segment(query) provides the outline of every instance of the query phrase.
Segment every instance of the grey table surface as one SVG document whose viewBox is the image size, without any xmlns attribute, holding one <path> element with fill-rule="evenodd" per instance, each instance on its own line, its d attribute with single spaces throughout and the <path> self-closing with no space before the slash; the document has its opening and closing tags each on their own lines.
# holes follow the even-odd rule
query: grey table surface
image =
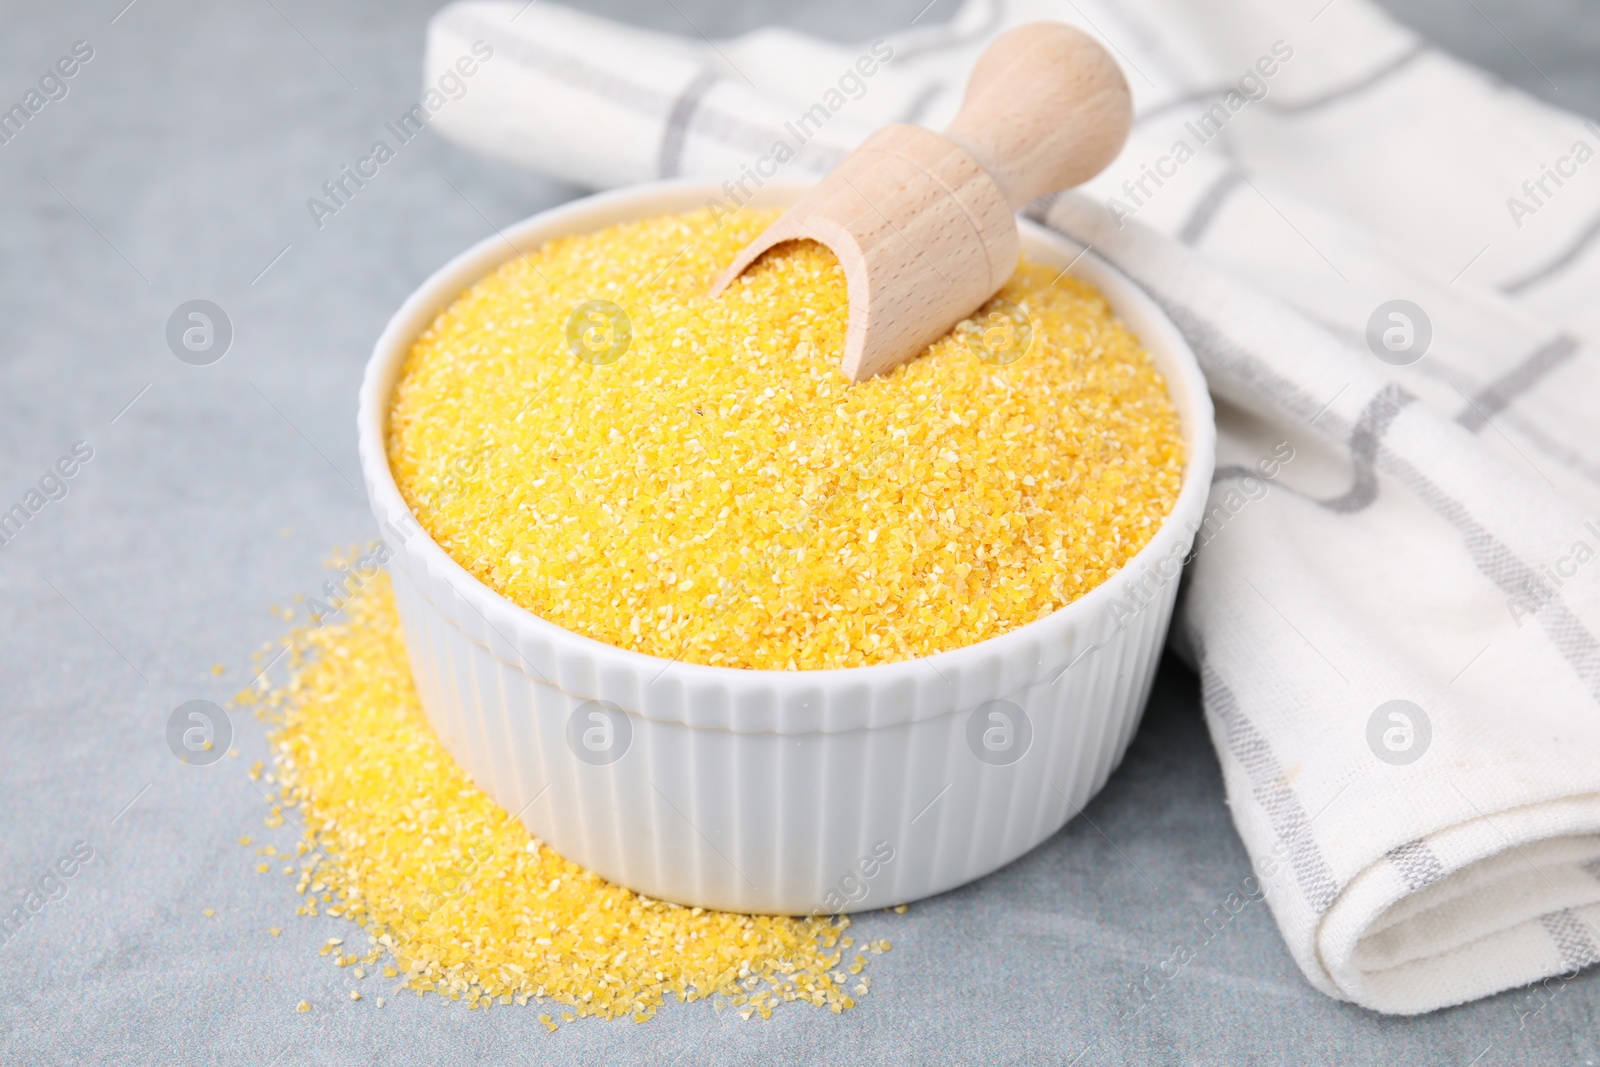
<svg viewBox="0 0 1600 1067">
<path fill-rule="evenodd" d="M 282 631 L 266 607 L 318 589 L 326 550 L 373 535 L 359 482 L 352 418 L 362 362 L 387 315 L 435 267 L 491 230 L 582 192 L 488 162 L 425 135 L 320 233 L 308 221 L 303 201 L 416 94 L 422 33 L 434 0 L 317 4 L 304 0 L 76 0 L 47 4 L 0 5 L 0 99 L 19 95 L 76 40 L 90 41 L 95 57 L 0 155 L 0 508 L 8 508 L 79 440 L 94 456 L 0 555 L 0 880 L 12 903 L 79 840 L 96 856 L 0 950 L 0 1061 L 11 1063 L 1069 1063 L 1597 1064 L 1600 1056 L 1600 974 L 1583 975 L 1546 1003 L 1521 990 L 1417 1019 L 1387 1018 L 1323 997 L 1296 970 L 1264 905 L 1248 906 L 1137 1019 L 1119 1026 L 1134 981 L 1249 873 L 1200 716 L 1195 678 L 1169 661 L 1126 762 L 1088 812 L 1024 859 L 975 884 L 862 926 L 895 942 L 858 1009 L 839 1016 L 796 1006 L 749 1024 L 705 1004 L 668 1006 L 651 1024 L 587 1022 L 548 1035 L 529 1009 L 475 1013 L 435 997 L 349 1003 L 344 976 L 315 951 L 340 921 L 298 919 L 285 880 L 257 876 L 238 836 L 259 830 L 264 804 L 242 771 L 267 748 L 257 723 L 235 716 L 242 759 L 189 768 L 169 753 L 163 731 L 172 708 L 191 698 L 222 700 L 243 680 L 251 652 Z M 1396 13 L 1452 50 L 1563 106 L 1600 115 L 1600 14 L 1582 0 L 1394 0 Z M 878 3 L 595 0 L 592 10 L 673 32 L 733 33 L 774 21 L 845 40 L 904 26 L 927 0 Z M 235 328 L 232 350 L 214 366 L 186 366 L 167 350 L 164 325 L 177 304 L 201 296 L 223 305 Z"/>
</svg>

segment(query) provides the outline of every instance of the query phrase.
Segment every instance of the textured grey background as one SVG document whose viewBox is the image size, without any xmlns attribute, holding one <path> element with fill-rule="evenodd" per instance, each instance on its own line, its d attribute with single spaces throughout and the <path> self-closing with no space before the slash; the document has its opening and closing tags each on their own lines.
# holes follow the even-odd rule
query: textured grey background
<svg viewBox="0 0 1600 1067">
<path fill-rule="evenodd" d="M 263 805 L 242 771 L 266 750 L 259 726 L 236 716 L 243 759 L 201 769 L 180 765 L 164 744 L 165 719 L 182 700 L 225 697 L 245 679 L 249 653 L 282 629 L 265 608 L 318 588 L 325 550 L 372 535 L 357 476 L 353 415 L 361 365 L 385 318 L 429 271 L 488 232 L 578 192 L 471 157 L 429 135 L 413 144 L 320 233 L 310 226 L 303 201 L 416 96 L 422 31 L 433 0 L 330 4 L 302 0 L 21 2 L 0 5 L 0 100 L 11 102 L 78 38 L 91 41 L 97 56 L 0 156 L 0 509 L 8 508 L 78 438 L 93 445 L 94 459 L 0 557 L 0 886 L 12 900 L 81 838 L 98 856 L 0 952 L 0 1062 L 23 1063 L 1019 1062 L 1080 1063 L 1594 1064 L 1600 1061 L 1600 977 L 1586 974 L 1544 1007 L 1522 991 L 1415 1020 L 1384 1018 L 1315 994 L 1292 965 L 1264 906 L 1250 906 L 1133 1023 L 1117 1027 L 1130 982 L 1152 967 L 1247 874 L 1187 671 L 1168 663 L 1129 759 L 1088 813 L 1023 860 L 977 884 L 862 926 L 895 942 L 859 1009 L 839 1017 L 796 1007 L 748 1024 L 704 1005 L 670 1006 L 649 1026 L 589 1022 L 546 1035 L 531 1009 L 470 1013 L 435 997 L 401 996 L 383 1010 L 343 999 L 349 979 L 314 951 L 341 923 L 297 918 L 287 878 L 257 875 L 238 835 L 260 832 Z M 1600 115 L 1600 14 L 1582 0 L 1395 0 L 1400 16 L 1449 48 L 1564 106 Z M 774 21 L 847 40 L 904 26 L 926 0 L 731 3 L 726 0 L 595 0 L 595 11 L 680 33 L 730 34 Z M 163 326 L 176 304 L 200 296 L 220 302 L 235 324 L 233 351 L 212 367 L 184 366 L 165 349 Z"/>
</svg>

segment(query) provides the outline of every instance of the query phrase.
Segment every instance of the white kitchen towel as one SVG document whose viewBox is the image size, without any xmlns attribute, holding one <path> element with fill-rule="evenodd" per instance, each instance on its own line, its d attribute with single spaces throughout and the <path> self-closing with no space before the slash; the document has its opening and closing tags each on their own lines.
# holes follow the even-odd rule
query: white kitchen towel
<svg viewBox="0 0 1600 1067">
<path fill-rule="evenodd" d="M 1439 52 L 1361 0 L 969 0 L 950 21 L 847 46 L 771 29 L 732 40 L 650 34 L 542 4 L 472 0 L 444 8 L 430 28 L 426 66 L 430 87 L 480 40 L 493 50 L 464 96 L 434 110 L 433 125 L 464 145 L 598 188 L 682 174 L 715 178 L 734 199 L 773 178 L 805 178 L 827 169 L 877 124 L 949 121 L 976 53 L 1002 28 L 1043 17 L 1073 23 L 1100 37 L 1125 64 L 1139 116 L 1123 156 L 1088 187 L 1034 204 L 1028 214 L 1092 247 L 1155 295 L 1197 350 L 1219 406 L 1218 472 L 1174 636 L 1196 665 L 1234 819 L 1291 953 L 1316 988 L 1383 1012 L 1418 1013 L 1564 974 L 1600 960 L 1600 361 L 1600 127 L 1532 99 Z"/>
</svg>

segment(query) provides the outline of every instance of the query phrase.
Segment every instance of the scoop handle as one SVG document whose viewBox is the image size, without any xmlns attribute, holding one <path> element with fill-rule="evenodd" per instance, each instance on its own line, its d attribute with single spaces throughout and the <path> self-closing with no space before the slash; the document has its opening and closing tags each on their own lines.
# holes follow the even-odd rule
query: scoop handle
<svg viewBox="0 0 1600 1067">
<path fill-rule="evenodd" d="M 1103 46 L 1085 32 L 1060 22 L 1037 22 L 1019 25 L 997 37 L 977 60 L 960 111 L 943 133 L 982 164 L 1015 211 L 1039 196 L 1080 184 L 1098 174 L 1120 152 L 1132 123 L 1131 93 L 1120 67 Z"/>
</svg>

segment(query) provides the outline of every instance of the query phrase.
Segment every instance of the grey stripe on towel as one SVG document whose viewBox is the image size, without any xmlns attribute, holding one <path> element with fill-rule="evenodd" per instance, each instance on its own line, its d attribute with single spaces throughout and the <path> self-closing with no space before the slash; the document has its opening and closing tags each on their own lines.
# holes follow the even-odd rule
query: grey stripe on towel
<svg viewBox="0 0 1600 1067">
<path fill-rule="evenodd" d="M 1539 920 L 1551 937 L 1564 964 L 1573 971 L 1600 961 L 1600 951 L 1591 935 L 1591 928 L 1569 909 L 1544 915 Z"/>
<path fill-rule="evenodd" d="M 1471 431 L 1480 430 L 1487 422 L 1534 386 L 1554 369 L 1572 358 L 1581 346 L 1575 337 L 1562 333 L 1536 350 L 1522 362 L 1500 377 L 1492 381 L 1471 398 L 1468 408 L 1459 414 L 1456 421 Z"/>
<path fill-rule="evenodd" d="M 703 68 L 686 86 L 674 102 L 668 115 L 662 136 L 658 160 L 658 176 L 662 178 L 676 177 L 682 173 L 682 154 L 689 124 L 705 95 L 718 80 L 718 76 Z"/>
<path fill-rule="evenodd" d="M 1518 294 L 1529 288 L 1555 277 L 1580 258 L 1600 234 L 1600 216 L 1598 216 L 1560 252 L 1552 259 L 1520 277 L 1502 284 L 1500 288 L 1508 294 Z"/>
<path fill-rule="evenodd" d="M 1304 114 L 1363 94 L 1409 66 L 1428 52 L 1427 46 L 1419 42 L 1393 58 L 1360 75 L 1354 80 L 1302 101 L 1280 103 L 1268 96 L 1263 101 L 1264 106 L 1281 114 Z M 1188 106 L 1195 106 L 1209 102 L 1221 102 L 1229 92 L 1238 91 L 1232 82 L 1185 93 L 1154 106 L 1136 117 L 1136 123 L 1141 125 Z"/>
<path fill-rule="evenodd" d="M 1387 854 L 1389 861 L 1405 882 L 1409 890 L 1416 891 L 1444 877 L 1445 871 L 1437 855 L 1425 841 L 1418 839 L 1396 847 Z"/>
<path fill-rule="evenodd" d="M 1244 183 L 1244 172 L 1234 169 L 1226 172 L 1213 183 L 1195 204 L 1178 235 L 1178 239 L 1189 245 L 1197 244 L 1233 193 Z"/>
<path fill-rule="evenodd" d="M 1289 864 L 1307 904 L 1320 916 L 1336 900 L 1340 888 L 1313 837 L 1311 823 L 1296 794 L 1285 784 L 1283 768 L 1267 739 L 1242 712 L 1232 691 L 1206 659 L 1204 648 L 1196 643 L 1195 650 L 1200 663 L 1205 708 L 1219 719 L 1225 733 L 1227 747 L 1249 776 L 1252 792 L 1264 811 L 1278 840 L 1289 847 Z"/>
<path fill-rule="evenodd" d="M 1321 502 L 1323 506 L 1336 513 L 1353 513 L 1364 509 L 1376 501 L 1378 485 L 1376 460 L 1384 436 L 1401 410 L 1417 398 L 1393 383 L 1383 387 L 1364 407 L 1351 433 L 1350 445 L 1353 474 L 1352 486 L 1344 495 Z"/>
</svg>

